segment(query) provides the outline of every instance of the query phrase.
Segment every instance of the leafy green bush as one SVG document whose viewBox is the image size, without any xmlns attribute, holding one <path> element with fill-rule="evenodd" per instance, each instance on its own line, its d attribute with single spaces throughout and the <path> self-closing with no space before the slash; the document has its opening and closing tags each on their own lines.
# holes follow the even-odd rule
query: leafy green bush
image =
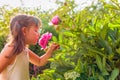
<svg viewBox="0 0 120 80">
<path fill-rule="evenodd" d="M 0 52 L 2 50 L 6 42 L 6 36 L 0 36 Z"/>
<path fill-rule="evenodd" d="M 59 15 L 62 21 L 62 23 L 58 26 L 60 27 L 59 34 L 58 38 L 55 38 L 52 40 L 58 42 L 61 46 L 60 50 L 56 51 L 52 58 L 48 60 L 52 61 L 51 62 L 50 69 L 44 70 L 43 74 L 40 74 L 40 77 L 44 80 L 76 80 L 120 80 L 116 78 L 119 74 L 119 68 L 120 66 L 118 65 L 120 60 L 119 56 L 119 50 L 120 32 L 119 27 L 120 17 L 117 2 L 110 2 L 113 4 L 109 4 L 104 1 L 99 1 L 98 5 L 93 5 L 84 9 L 80 11 L 75 12 L 74 9 L 74 2 L 69 2 L 69 1 L 64 3 L 67 3 L 65 4 L 53 13 L 51 14 L 54 15 Z M 73 76 L 72 75 L 76 74 L 76 76 L 71 77 Z"/>
<path fill-rule="evenodd" d="M 98 0 L 98 4 L 87 7 L 82 10 L 78 11 L 75 11 L 76 5 L 74 1 L 66 0 L 63 4 L 61 1 L 61 6 L 55 11 L 50 14 L 47 12 L 45 13 L 40 11 L 36 9 L 32 11 L 23 10 L 23 12 L 37 16 L 41 18 L 43 22 L 43 27 L 41 33 L 42 34 L 48 31 L 52 32 L 54 36 L 53 35 L 52 41 L 58 42 L 60 45 L 60 49 L 54 52 L 53 56 L 49 60 L 50 62 L 47 68 L 47 69 L 42 70 L 42 72 L 36 76 L 31 78 L 33 79 L 32 80 L 79 80 L 119 80 L 119 73 L 120 67 L 119 69 L 120 59 L 120 27 L 119 29 L 120 23 L 119 5 L 118 1 L 110 0 L 112 2 L 108 3 L 107 3 L 103 0 Z M 60 29 L 55 31 L 54 27 L 48 25 L 49 19 L 56 15 L 58 15 L 62 21 L 58 26 Z M 40 50 L 40 46 L 36 45 L 37 46 L 30 46 L 30 47 L 34 52 L 42 54 Z M 18 9 L 18 11 L 16 13 L 20 11 Z"/>
</svg>

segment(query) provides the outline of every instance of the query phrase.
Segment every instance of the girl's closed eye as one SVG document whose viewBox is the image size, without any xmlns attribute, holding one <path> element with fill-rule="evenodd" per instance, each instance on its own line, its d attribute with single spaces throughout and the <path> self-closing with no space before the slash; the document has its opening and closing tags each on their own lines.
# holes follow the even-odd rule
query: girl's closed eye
<svg viewBox="0 0 120 80">
<path fill-rule="evenodd" d="M 34 31 L 38 33 L 38 30 L 36 30 Z"/>
<path fill-rule="evenodd" d="M 37 33 L 39 33 L 39 30 L 37 29 L 32 30 Z"/>
<path fill-rule="evenodd" d="M 40 35 L 39 30 L 35 30 L 35 33 L 39 36 Z"/>
</svg>

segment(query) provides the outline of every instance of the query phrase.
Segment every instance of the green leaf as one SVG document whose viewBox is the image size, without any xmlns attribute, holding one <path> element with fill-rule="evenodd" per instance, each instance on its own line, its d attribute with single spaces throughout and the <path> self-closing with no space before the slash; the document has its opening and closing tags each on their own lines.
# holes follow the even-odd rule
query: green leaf
<svg viewBox="0 0 120 80">
<path fill-rule="evenodd" d="M 109 80 L 115 80 L 116 78 L 119 74 L 119 69 L 115 68 L 112 72 L 110 78 L 109 76 Z"/>
<path fill-rule="evenodd" d="M 63 39 L 61 34 L 59 34 L 59 43 L 62 43 Z"/>
<path fill-rule="evenodd" d="M 116 52 L 120 54 L 120 48 L 119 48 L 115 50 L 117 51 Z"/>
<path fill-rule="evenodd" d="M 104 80 L 104 77 L 100 75 L 98 75 L 99 80 Z"/>
<path fill-rule="evenodd" d="M 120 26 L 120 24 L 114 24 L 110 23 L 107 25 L 111 28 L 119 28 Z"/>
<path fill-rule="evenodd" d="M 74 35 L 73 33 L 69 31 L 65 31 L 64 34 L 68 36 L 75 37 L 75 33 Z"/>
<path fill-rule="evenodd" d="M 79 58 L 76 66 L 75 69 L 75 70 L 80 73 L 82 72 L 82 64 Z"/>
<path fill-rule="evenodd" d="M 57 38 L 54 36 L 52 36 L 52 40 L 55 42 L 57 42 Z"/>
<path fill-rule="evenodd" d="M 108 27 L 106 23 L 100 33 L 101 36 L 103 40 L 106 38 L 107 32 Z"/>
<path fill-rule="evenodd" d="M 102 72 L 102 75 L 108 75 L 108 73 L 106 69 L 105 68 L 105 62 L 104 61 L 106 60 L 103 59 L 104 64 L 103 62 L 102 64 L 102 60 L 100 56 L 98 55 L 96 55 L 96 62 L 100 71 Z"/>
<path fill-rule="evenodd" d="M 81 41 L 86 42 L 87 42 L 87 39 L 83 33 L 80 34 Z"/>
<path fill-rule="evenodd" d="M 98 55 L 96 55 L 96 62 L 98 67 L 100 71 L 103 71 L 102 62 L 101 61 L 101 57 Z"/>
</svg>

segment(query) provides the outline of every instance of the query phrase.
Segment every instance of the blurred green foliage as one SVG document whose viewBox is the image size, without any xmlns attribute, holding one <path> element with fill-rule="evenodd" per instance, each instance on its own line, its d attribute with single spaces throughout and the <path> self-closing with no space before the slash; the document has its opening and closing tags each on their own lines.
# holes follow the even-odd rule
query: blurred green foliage
<svg viewBox="0 0 120 80">
<path fill-rule="evenodd" d="M 41 80 L 68 80 L 119 80 L 119 65 L 120 61 L 119 52 L 120 31 L 119 24 L 120 20 L 119 7 L 119 3 L 116 1 L 111 0 L 111 2 L 107 3 L 103 0 L 104 1 L 100 0 L 99 1 L 96 5 L 92 5 L 83 9 L 84 10 L 78 11 L 73 11 L 76 6 L 73 1 L 66 0 L 66 2 L 61 4 L 63 5 L 56 10 L 56 11 L 51 14 L 51 16 L 58 15 L 59 15 L 62 21 L 59 25 L 60 29 L 58 30 L 59 34 L 58 38 L 55 38 L 52 40 L 58 42 L 61 46 L 60 50 L 56 51 L 52 58 L 48 60 L 52 61 L 51 62 L 50 69 L 46 69 L 43 74 L 40 74 L 41 78 Z"/>
<path fill-rule="evenodd" d="M 6 42 L 6 37 L 4 36 L 0 36 L 0 52 L 4 46 Z"/>
<path fill-rule="evenodd" d="M 41 12 L 39 6 L 38 8 L 33 10 L 17 8 L 9 10 L 8 10 L 4 7 L 0 9 L 3 12 L 0 18 L 0 35 L 6 35 L 9 33 L 8 29 L 10 18 L 15 15 L 19 13 L 24 13 L 33 15 L 37 16 L 42 20 L 43 26 L 40 33 L 42 34 L 48 31 L 53 33 L 53 36 L 52 41 L 56 42 L 60 44 L 60 49 L 54 52 L 53 56 L 49 60 L 50 62 L 48 67 L 47 65 L 47 69 L 42 70 L 42 73 L 38 73 L 38 75 L 34 77 L 32 77 L 32 80 L 84 80 L 120 80 L 119 72 L 120 68 L 120 27 L 119 29 L 120 23 L 120 16 L 119 12 L 120 6 L 117 0 L 110 0 L 110 2 L 108 3 L 104 1 L 106 0 L 98 0 L 98 2 L 96 5 L 92 4 L 91 6 L 87 7 L 82 10 L 78 11 L 75 11 L 76 5 L 73 0 L 65 0 L 65 2 L 61 2 L 57 1 L 57 3 L 61 4 L 61 5 L 58 9 L 53 12 L 50 13 L 50 11 L 46 12 Z M 58 26 L 60 28 L 57 30 L 54 29 L 54 26 L 49 26 L 48 23 L 53 16 L 56 16 L 54 15 L 58 15 L 62 21 Z M 45 52 L 40 50 L 40 46 L 36 45 L 37 46 L 30 46 L 30 48 L 35 52 L 40 54 L 37 55 L 41 55 Z"/>
</svg>

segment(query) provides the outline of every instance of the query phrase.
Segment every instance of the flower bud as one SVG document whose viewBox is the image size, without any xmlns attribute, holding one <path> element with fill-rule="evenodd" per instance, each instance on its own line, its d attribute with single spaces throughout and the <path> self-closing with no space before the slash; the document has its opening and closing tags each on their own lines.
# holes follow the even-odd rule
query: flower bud
<svg viewBox="0 0 120 80">
<path fill-rule="evenodd" d="M 54 25 L 58 25 L 61 21 L 59 17 L 60 16 L 55 16 L 51 19 L 51 23 Z"/>
</svg>

